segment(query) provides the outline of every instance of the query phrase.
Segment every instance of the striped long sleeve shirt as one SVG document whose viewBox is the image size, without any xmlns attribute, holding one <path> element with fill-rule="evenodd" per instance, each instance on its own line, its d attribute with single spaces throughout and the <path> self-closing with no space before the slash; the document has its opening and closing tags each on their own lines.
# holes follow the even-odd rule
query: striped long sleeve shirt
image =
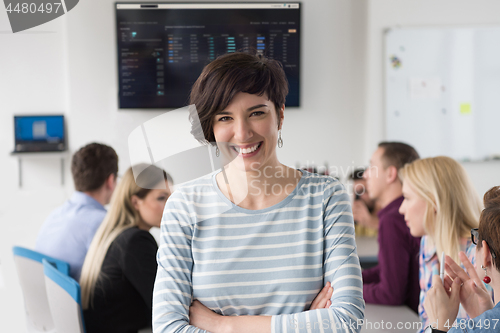
<svg viewBox="0 0 500 333">
<path fill-rule="evenodd" d="M 157 256 L 158 268 L 153 297 L 153 329 L 155 333 L 178 332 L 204 332 L 189 324 L 189 305 L 196 299 L 220 315 L 272 315 L 271 332 L 359 332 L 364 314 L 361 271 L 355 245 L 353 220 L 349 198 L 343 185 L 333 178 L 310 173 L 301 170 L 303 174 L 294 191 L 278 204 L 259 210 L 250 210 L 239 207 L 226 198 L 218 188 L 214 173 L 189 183 L 174 192 L 167 202 L 162 219 L 160 245 Z M 330 308 L 307 311 L 311 303 L 328 280 L 334 288 Z"/>
</svg>

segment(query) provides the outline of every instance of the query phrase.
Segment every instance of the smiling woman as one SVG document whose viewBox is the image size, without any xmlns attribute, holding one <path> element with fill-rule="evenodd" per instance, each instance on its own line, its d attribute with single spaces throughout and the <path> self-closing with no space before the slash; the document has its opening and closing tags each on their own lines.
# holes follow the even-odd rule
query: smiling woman
<svg viewBox="0 0 500 333">
<path fill-rule="evenodd" d="M 278 131 L 282 126 L 284 115 L 284 106 L 280 110 L 278 119 L 274 106 L 267 98 L 266 94 L 261 96 L 240 92 L 235 95 L 233 99 L 224 110 L 215 114 L 214 118 L 213 133 L 224 158 L 228 162 L 225 172 L 233 177 L 237 175 L 243 175 L 240 171 L 246 172 L 247 178 L 257 179 L 260 171 L 266 167 L 277 168 L 283 167 L 278 160 L 276 152 L 276 143 L 278 139 Z M 294 169 L 295 181 L 300 177 L 300 173 Z M 218 181 L 222 183 L 223 174 L 221 173 Z M 287 181 L 293 181 L 293 177 Z"/>
<path fill-rule="evenodd" d="M 225 166 L 214 173 L 186 184 L 175 191 L 166 205 L 162 221 L 157 275 L 153 300 L 153 332 L 196 332 L 200 329 L 214 333 L 225 332 L 343 332 L 360 331 L 357 320 L 364 317 L 361 273 L 354 240 L 354 228 L 349 198 L 342 184 L 332 178 L 290 168 L 279 162 L 275 147 L 283 144 L 280 131 L 284 122 L 284 102 L 288 91 L 286 78 L 280 64 L 276 61 L 244 53 L 233 53 L 219 58 L 205 67 L 192 89 L 191 102 L 197 107 L 200 123 L 194 123 L 192 133 L 201 141 L 216 145 Z"/>
</svg>

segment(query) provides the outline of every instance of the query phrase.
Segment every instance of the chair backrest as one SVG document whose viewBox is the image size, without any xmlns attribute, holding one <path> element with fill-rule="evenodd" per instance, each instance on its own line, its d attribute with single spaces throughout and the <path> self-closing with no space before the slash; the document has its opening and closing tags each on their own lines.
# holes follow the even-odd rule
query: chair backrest
<svg viewBox="0 0 500 333">
<path fill-rule="evenodd" d="M 49 261 L 43 259 L 43 263 L 45 278 L 45 282 L 48 301 L 54 324 L 57 332 L 70 333 L 85 333 L 85 330 L 81 305 L 81 294 L 79 284 L 72 278 L 62 273 Z"/>
<path fill-rule="evenodd" d="M 69 275 L 69 264 L 63 261 L 52 258 L 35 251 L 17 246 L 13 248 L 14 259 L 21 287 L 23 292 L 28 330 L 28 332 L 55 332 L 54 325 L 48 304 L 43 269 L 42 260 L 45 258 L 57 265 L 58 269 Z"/>
</svg>

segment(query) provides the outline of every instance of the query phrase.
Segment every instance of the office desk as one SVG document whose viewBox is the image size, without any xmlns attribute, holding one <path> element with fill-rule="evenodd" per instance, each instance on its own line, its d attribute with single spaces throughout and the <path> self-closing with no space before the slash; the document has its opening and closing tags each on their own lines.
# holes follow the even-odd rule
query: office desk
<svg viewBox="0 0 500 333">
<path fill-rule="evenodd" d="M 366 304 L 364 324 L 361 333 L 415 333 L 420 327 L 420 319 L 416 313 L 406 306 L 390 306 L 370 304 Z"/>
<path fill-rule="evenodd" d="M 377 238 L 375 237 L 356 236 L 356 240 L 357 250 L 358 255 L 362 268 L 367 268 L 375 266 L 378 262 L 378 255 L 379 247 Z"/>
</svg>

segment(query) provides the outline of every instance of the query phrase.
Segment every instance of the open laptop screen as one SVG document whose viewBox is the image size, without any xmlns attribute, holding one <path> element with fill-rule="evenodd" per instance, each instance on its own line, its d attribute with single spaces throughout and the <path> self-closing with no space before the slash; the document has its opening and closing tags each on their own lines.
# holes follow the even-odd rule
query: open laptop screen
<svg viewBox="0 0 500 333">
<path fill-rule="evenodd" d="M 60 151 L 65 149 L 64 126 L 64 115 L 42 115 L 38 116 L 14 116 L 15 134 L 15 151 Z"/>
</svg>

